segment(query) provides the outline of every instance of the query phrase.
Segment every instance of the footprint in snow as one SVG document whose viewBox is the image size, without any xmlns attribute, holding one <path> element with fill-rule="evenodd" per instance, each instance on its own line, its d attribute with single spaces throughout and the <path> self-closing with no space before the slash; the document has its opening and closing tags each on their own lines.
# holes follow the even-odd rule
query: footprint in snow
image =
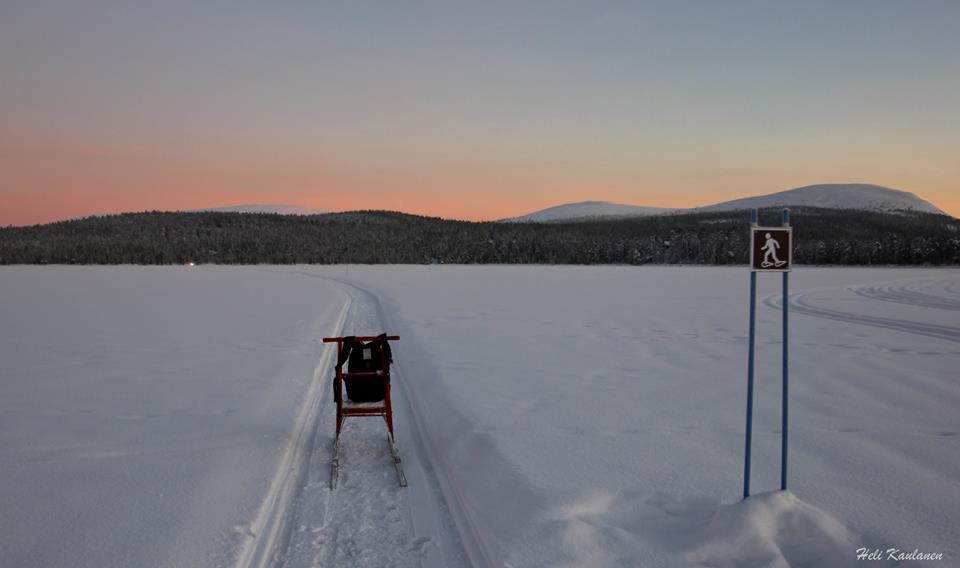
<svg viewBox="0 0 960 568">
<path fill-rule="evenodd" d="M 418 537 L 411 542 L 410 548 L 411 552 L 422 553 L 426 545 L 431 541 L 431 537 Z"/>
</svg>

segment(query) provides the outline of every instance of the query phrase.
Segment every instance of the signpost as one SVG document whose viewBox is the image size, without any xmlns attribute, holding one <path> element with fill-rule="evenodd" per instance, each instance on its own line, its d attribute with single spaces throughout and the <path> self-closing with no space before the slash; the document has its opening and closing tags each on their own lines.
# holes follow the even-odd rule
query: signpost
<svg viewBox="0 0 960 568">
<path fill-rule="evenodd" d="M 782 227 L 758 227 L 758 213 L 755 207 L 751 212 L 750 262 L 750 308 L 748 362 L 748 383 L 746 417 L 744 483 L 743 496 L 745 500 L 750 494 L 751 453 L 755 354 L 756 302 L 756 280 L 758 272 L 782 272 L 782 429 L 781 452 L 781 490 L 787 489 L 788 425 L 788 395 L 789 379 L 788 356 L 789 273 L 792 266 L 792 232 L 789 209 L 783 209 Z"/>
</svg>

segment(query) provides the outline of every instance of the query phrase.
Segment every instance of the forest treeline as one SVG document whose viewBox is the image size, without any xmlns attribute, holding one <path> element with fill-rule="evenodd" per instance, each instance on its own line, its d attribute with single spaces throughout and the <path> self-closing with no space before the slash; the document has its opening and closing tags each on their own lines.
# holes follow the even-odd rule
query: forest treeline
<svg viewBox="0 0 960 568">
<path fill-rule="evenodd" d="M 187 262 L 233 264 L 439 263 L 638 264 L 746 264 L 748 257 L 749 213 L 745 211 L 677 214 L 612 220 L 588 220 L 553 223 L 465 222 L 382 211 L 362 211 L 309 216 L 211 212 L 190 213 L 148 212 L 86 218 L 35 226 L 0 228 L 0 264 L 182 264 Z M 960 265 L 960 221 L 951 217 L 913 212 L 885 213 L 803 207 L 793 209 L 794 263 L 832 265 Z M 779 226 L 779 210 L 761 211 L 761 224 Z"/>
</svg>

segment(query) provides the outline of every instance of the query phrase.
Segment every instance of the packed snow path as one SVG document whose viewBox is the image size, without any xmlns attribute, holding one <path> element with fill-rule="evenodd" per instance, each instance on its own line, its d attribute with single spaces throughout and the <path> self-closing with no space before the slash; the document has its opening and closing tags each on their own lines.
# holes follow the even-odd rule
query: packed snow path
<svg viewBox="0 0 960 568">
<path fill-rule="evenodd" d="M 318 396 L 307 400 L 307 406 L 318 405 L 318 412 L 304 414 L 304 423 L 316 428 L 315 443 L 303 445 L 300 458 L 282 460 L 278 467 L 277 480 L 291 479 L 290 471 L 296 468 L 294 494 L 279 500 L 268 494 L 263 515 L 289 527 L 276 538 L 269 531 L 254 532 L 238 566 L 243 568 L 281 565 L 290 568 L 313 566 L 404 567 L 465 565 L 466 561 L 459 536 L 429 468 L 420 463 L 420 442 L 403 377 L 402 346 L 394 347 L 399 356 L 392 368 L 392 384 L 397 441 L 407 474 L 408 487 L 400 487 L 392 464 L 384 421 L 381 417 L 347 418 L 341 437 L 339 484 L 335 490 L 329 488 L 330 462 L 333 451 L 335 415 L 331 384 L 335 347 L 329 343 L 317 371 Z M 375 335 L 388 329 L 376 298 L 356 286 L 339 284 L 350 299 L 343 323 L 333 335 Z M 309 272 L 293 271 L 304 277 L 323 278 Z"/>
</svg>

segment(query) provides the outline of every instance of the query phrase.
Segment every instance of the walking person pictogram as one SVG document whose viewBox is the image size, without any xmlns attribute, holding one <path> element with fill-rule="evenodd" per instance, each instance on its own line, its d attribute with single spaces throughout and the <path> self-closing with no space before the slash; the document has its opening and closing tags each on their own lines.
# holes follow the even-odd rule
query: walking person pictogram
<svg viewBox="0 0 960 568">
<path fill-rule="evenodd" d="M 751 230 L 749 257 L 751 269 L 755 271 L 778 272 L 786 272 L 791 270 L 792 230 L 788 227 L 758 227 L 754 226 Z"/>
<path fill-rule="evenodd" d="M 764 258 L 760 266 L 764 268 L 775 267 L 779 267 L 784 265 L 786 261 L 778 259 L 777 252 L 781 245 L 772 237 L 770 233 L 766 233 L 765 236 L 766 240 L 764 246 L 760 250 L 764 252 Z M 773 262 L 770 261 L 772 256 Z"/>
</svg>

